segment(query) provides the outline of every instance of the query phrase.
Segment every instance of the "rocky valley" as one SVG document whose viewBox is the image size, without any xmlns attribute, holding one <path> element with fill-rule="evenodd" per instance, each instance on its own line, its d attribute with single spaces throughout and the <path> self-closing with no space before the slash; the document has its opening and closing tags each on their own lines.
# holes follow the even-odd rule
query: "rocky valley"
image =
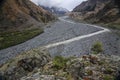
<svg viewBox="0 0 120 80">
<path fill-rule="evenodd" d="M 57 7 L 48 7 L 49 5 L 54 3 L 56 1 L 49 3 L 44 3 L 48 5 L 42 6 L 38 4 L 42 2 L 42 0 L 38 0 L 37 3 L 33 3 L 34 0 L 1 0 L 0 3 L 0 80 L 120 80 L 120 22 L 120 0 L 88 0 L 84 1 L 80 4 L 74 8 L 72 12 L 67 11 L 65 8 Z M 68 6 L 67 0 L 66 0 L 64 6 Z M 55 5 L 60 5 L 59 0 Z M 74 4 L 70 4 L 71 7 Z M 43 3 L 46 1 L 44 0 Z"/>
</svg>

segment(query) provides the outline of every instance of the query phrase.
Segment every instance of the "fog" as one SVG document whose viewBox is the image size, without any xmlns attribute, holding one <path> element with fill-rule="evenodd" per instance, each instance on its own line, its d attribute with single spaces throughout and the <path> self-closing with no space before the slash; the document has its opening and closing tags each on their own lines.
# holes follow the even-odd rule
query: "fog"
<svg viewBox="0 0 120 80">
<path fill-rule="evenodd" d="M 49 7 L 56 6 L 65 8 L 69 10 L 70 11 L 75 7 L 81 3 L 82 1 L 86 1 L 84 0 L 30 0 L 33 2 L 38 5 L 38 4 L 43 5 Z"/>
</svg>

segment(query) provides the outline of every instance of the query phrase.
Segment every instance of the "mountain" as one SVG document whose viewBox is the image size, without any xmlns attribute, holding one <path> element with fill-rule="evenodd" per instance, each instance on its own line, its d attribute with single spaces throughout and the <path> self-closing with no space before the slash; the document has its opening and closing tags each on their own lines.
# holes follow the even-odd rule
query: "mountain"
<svg viewBox="0 0 120 80">
<path fill-rule="evenodd" d="M 49 7 L 40 5 L 42 8 L 56 15 L 63 15 L 67 13 L 68 12 L 70 12 L 66 9 L 61 7 L 56 7 L 52 6 L 54 7 Z"/>
<path fill-rule="evenodd" d="M 76 16 L 81 20 L 85 20 L 95 23 L 99 23 L 97 22 L 104 23 L 109 23 L 111 22 L 119 24 L 120 22 L 120 1 L 118 0 L 89 0 L 82 2 L 82 3 L 73 9 L 71 16 L 75 17 Z"/>
<path fill-rule="evenodd" d="M 42 25 L 42 24 L 50 21 L 56 18 L 50 13 L 42 8 L 37 6 L 29 0 L 1 0 L 0 3 L 0 31 L 12 30 L 15 29 L 13 30 L 18 30 L 27 28 L 31 26 L 34 27 L 38 27 Z"/>
</svg>

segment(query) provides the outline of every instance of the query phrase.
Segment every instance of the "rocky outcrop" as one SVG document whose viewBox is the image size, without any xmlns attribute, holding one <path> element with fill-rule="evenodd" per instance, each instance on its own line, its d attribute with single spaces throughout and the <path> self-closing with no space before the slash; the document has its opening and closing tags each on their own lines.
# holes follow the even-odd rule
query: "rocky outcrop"
<svg viewBox="0 0 120 80">
<path fill-rule="evenodd" d="M 32 71 L 33 73 L 36 69 L 41 68 L 48 63 L 51 59 L 50 55 L 48 54 L 46 50 L 39 48 L 38 49 L 34 49 L 27 52 L 23 53 L 15 58 L 9 61 L 4 65 L 0 68 L 0 71 L 2 76 L 0 78 L 5 78 L 2 80 L 6 79 L 4 80 L 19 80 L 21 77 L 26 76 L 30 73 L 32 74 Z"/>
<path fill-rule="evenodd" d="M 77 7 L 73 9 L 73 14 L 70 15 L 75 16 L 76 16 L 77 13 L 77 17 L 79 17 L 79 19 L 84 20 L 90 21 L 94 23 L 98 22 L 107 23 L 114 22 L 119 24 L 120 15 L 119 12 L 119 7 L 118 2 L 120 1 L 114 0 L 90 0 L 86 1 L 77 6 Z M 78 14 L 79 12 L 79 15 Z"/>
<path fill-rule="evenodd" d="M 80 57 L 75 57 L 63 58 L 62 56 L 58 56 L 56 57 L 52 60 L 48 54 L 42 49 L 34 49 L 19 56 L 3 65 L 0 69 L 1 73 L 0 76 L 1 74 L 0 78 L 4 80 L 4 79 L 7 80 L 49 80 L 47 79 L 52 80 L 119 80 L 120 78 L 120 58 L 119 56 L 111 55 L 98 54 L 96 55 L 90 54 L 92 55 L 84 55 Z"/>
<path fill-rule="evenodd" d="M 64 61 L 66 65 L 62 66 L 62 68 L 56 69 L 56 66 L 54 66 L 54 60 L 45 65 L 44 68 L 40 69 L 36 73 L 29 76 L 24 76 L 26 77 L 21 78 L 21 80 L 33 80 L 37 79 L 37 80 L 41 79 L 46 80 L 46 79 L 53 80 L 119 80 L 120 76 L 119 78 L 119 65 L 120 67 L 119 62 L 120 58 L 118 56 L 110 55 L 112 56 L 104 55 L 85 55 L 77 58 L 73 57 L 67 59 L 67 61 L 61 60 L 63 58 L 61 58 L 57 59 L 56 63 L 57 62 L 61 64 Z M 59 62 L 59 59 L 60 59 L 61 62 Z"/>
<path fill-rule="evenodd" d="M 17 28 L 21 29 L 31 27 L 29 26 L 36 27 L 40 27 L 41 24 L 42 26 L 42 23 L 46 23 L 56 18 L 50 13 L 40 7 L 37 6 L 29 0 L 1 0 L 0 3 L 0 30 L 3 31 L 9 29 L 19 29 Z"/>
</svg>

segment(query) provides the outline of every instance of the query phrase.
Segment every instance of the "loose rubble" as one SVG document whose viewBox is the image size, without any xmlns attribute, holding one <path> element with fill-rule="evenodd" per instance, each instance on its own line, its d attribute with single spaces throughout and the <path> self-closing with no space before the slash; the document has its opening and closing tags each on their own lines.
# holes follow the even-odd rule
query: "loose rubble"
<svg viewBox="0 0 120 80">
<path fill-rule="evenodd" d="M 89 55 L 84 55 L 80 57 L 71 57 L 67 58 L 60 56 L 56 58 L 58 59 L 51 59 L 51 58 L 48 53 L 47 55 L 44 51 L 45 50 L 40 51 L 39 49 L 31 51 L 30 51 L 26 53 L 19 56 L 5 64 L 0 68 L 0 73 L 1 71 L 2 77 L 0 78 L 4 78 L 8 80 L 119 80 L 120 78 L 120 58 L 119 56 L 111 55 L 100 54 L 94 55 L 93 54 Z M 56 60 L 58 61 L 55 61 Z M 59 64 L 61 65 L 58 65 Z"/>
</svg>

